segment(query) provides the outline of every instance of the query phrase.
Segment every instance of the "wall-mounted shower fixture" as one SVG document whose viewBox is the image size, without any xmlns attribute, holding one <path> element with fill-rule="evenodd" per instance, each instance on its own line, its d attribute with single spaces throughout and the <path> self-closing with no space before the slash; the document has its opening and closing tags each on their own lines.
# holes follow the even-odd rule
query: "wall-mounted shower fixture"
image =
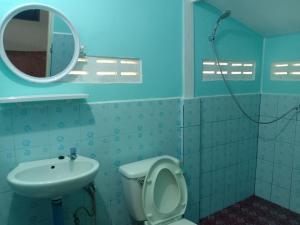
<svg viewBox="0 0 300 225">
<path fill-rule="evenodd" d="M 216 34 L 219 27 L 221 21 L 226 19 L 227 18 L 231 15 L 231 11 L 230 10 L 226 10 L 218 19 L 211 35 L 210 37 L 209 35 L 209 41 L 211 41 L 211 42 L 215 40 L 216 38 Z"/>
<path fill-rule="evenodd" d="M 218 69 L 221 76 L 228 91 L 236 105 L 242 114 L 248 119 L 252 122 L 258 124 L 271 124 L 276 122 L 284 118 L 288 115 L 294 111 L 293 116 L 300 112 L 300 105 L 297 105 L 287 111 L 278 117 L 270 121 L 262 121 L 254 119 L 247 113 L 241 105 L 237 98 L 234 94 L 229 84 L 227 79 L 225 77 L 224 73 L 220 64 L 219 56 L 216 48 L 215 41 L 217 37 L 217 31 L 221 22 L 222 21 L 227 18 L 231 15 L 231 11 L 229 10 L 225 10 L 220 16 L 216 22 L 216 24 L 212 32 L 211 36 L 209 36 L 209 41 L 210 41 L 212 45 L 212 49 L 216 59 Z"/>
</svg>

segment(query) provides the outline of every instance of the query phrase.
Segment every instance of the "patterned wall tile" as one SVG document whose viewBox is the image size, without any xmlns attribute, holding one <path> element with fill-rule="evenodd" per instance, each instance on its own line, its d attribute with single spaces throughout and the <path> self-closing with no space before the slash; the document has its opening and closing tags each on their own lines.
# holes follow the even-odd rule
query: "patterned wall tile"
<svg viewBox="0 0 300 225">
<path fill-rule="evenodd" d="M 49 139 L 49 130 L 48 113 L 48 109 L 47 105 L 40 105 L 42 106 L 37 105 L 31 106 L 21 105 L 14 108 L 13 113 L 13 117 L 12 122 L 13 120 L 14 138 L 14 145 L 16 149 L 20 149 L 26 147 L 46 146 L 50 144 Z"/>
<path fill-rule="evenodd" d="M 182 142 L 183 150 L 183 163 L 188 189 L 188 194 L 189 198 L 185 216 L 188 219 L 197 223 L 200 217 L 199 212 L 200 214 L 200 201 L 199 203 L 200 197 L 200 147 L 201 138 L 200 127 L 200 99 L 184 99 L 183 102 L 183 121 L 182 125 L 183 143 Z"/>
<path fill-rule="evenodd" d="M 187 126 L 200 125 L 200 98 L 196 99 L 190 99 L 184 100 L 184 126 L 187 127 Z"/>
<path fill-rule="evenodd" d="M 49 118 L 49 134 L 48 138 L 51 144 L 59 145 L 64 144 L 73 143 L 74 140 L 80 140 L 80 130 L 79 109 L 79 105 L 71 102 L 72 103 L 67 103 L 49 104 L 48 110 Z"/>
<path fill-rule="evenodd" d="M 13 109 L 9 108 L 0 108 L 0 119 L 1 123 L 0 130 L 0 151 L 6 150 L 10 150 L 14 148 L 14 141 L 13 132 L 12 119 Z"/>
<path fill-rule="evenodd" d="M 16 165 L 16 160 L 14 152 L 10 150 L 5 150 L 7 151 L 0 151 L 0 193 L 6 192 L 10 190 L 8 183 L 6 179 L 7 175 L 11 169 L 13 169 Z"/>
<path fill-rule="evenodd" d="M 108 103 L 94 103 L 90 104 L 73 101 L 68 101 L 45 103 L 29 103 L 0 108 L 0 120 L 3 125 L 0 129 L 0 145 L 6 146 L 0 150 L 0 194 L 11 196 L 11 191 L 6 181 L 6 174 L 20 162 L 56 157 L 60 155 L 68 155 L 70 147 L 77 147 L 79 154 L 93 158 L 99 161 L 101 169 L 95 180 L 97 191 L 98 206 L 102 209 L 100 221 L 104 223 L 108 221 L 115 225 L 131 225 L 128 212 L 124 211 L 125 205 L 123 198 L 123 192 L 118 167 L 123 164 L 165 154 L 179 157 L 181 144 L 180 135 L 180 100 L 175 98 L 170 100 L 139 101 Z M 16 225 L 20 224 L 20 218 L 29 220 L 31 225 L 40 224 L 44 225 L 51 224 L 51 218 L 50 201 L 44 202 L 40 205 L 34 201 L 16 196 L 17 201 L 7 198 L 6 205 L 12 205 L 14 210 L 27 215 L 19 215 L 13 218 L 6 214 L 10 212 L 1 212 L 0 221 L 10 221 L 6 224 Z M 76 207 L 83 205 L 89 206 L 89 200 L 74 199 L 78 194 L 65 197 L 65 218 L 68 225 L 73 224 L 71 215 Z M 19 207 L 25 207 L 29 210 L 17 210 Z M 83 218 L 83 222 L 87 224 L 88 218 Z M 27 203 L 35 206 L 26 207 Z M 199 161 L 193 163 L 199 166 Z M 200 189 L 193 184 L 194 189 Z M 41 214 L 38 210 L 45 210 Z M 118 216 L 114 215 L 117 210 Z M 200 198 L 195 195 L 195 199 Z M 193 180 L 194 184 L 198 182 Z"/>
<path fill-rule="evenodd" d="M 118 167 L 123 164 L 159 155 L 167 154 L 180 158 L 181 154 L 181 135 L 184 134 L 183 144 L 184 148 L 184 165 L 190 198 L 186 216 L 196 222 L 201 217 L 207 216 L 221 209 L 254 193 L 254 174 L 255 174 L 258 127 L 244 119 L 229 96 L 217 97 L 184 100 L 185 107 L 184 124 L 181 123 L 181 103 L 179 99 L 148 101 L 135 101 L 108 103 L 86 103 L 69 101 L 46 103 L 24 104 L 0 109 L 0 121 L 5 121 L 0 129 L 0 145 L 6 146 L 0 152 L 0 156 L 7 161 L 5 153 L 11 153 L 11 166 L 6 162 L 4 167 L 0 167 L 0 177 L 6 175 L 8 170 L 20 162 L 57 156 L 63 154 L 68 154 L 70 147 L 77 147 L 80 154 L 97 159 L 100 163 L 101 169 L 95 180 L 97 188 L 97 203 L 100 220 L 103 224 L 128 225 L 132 223 L 129 219 L 129 215 L 125 208 L 121 183 Z M 258 115 L 259 95 L 244 96 L 239 97 L 243 104 L 252 115 Z M 46 217 L 42 212 L 40 216 L 32 217 L 37 212 L 29 207 L 27 218 L 31 218 L 36 223 L 45 224 L 49 223 L 49 201 L 47 207 L 39 206 L 45 209 Z M 75 200 L 71 197 L 66 199 L 66 219 L 69 224 L 73 221 L 70 215 L 72 210 L 73 200 L 88 206 L 89 200 Z M 0 183 L 0 194 L 10 193 L 9 187 L 4 182 Z M 27 200 L 20 198 L 20 205 L 26 205 Z M 8 218 L 12 225 L 16 225 L 18 221 Z M 3 221 L 8 216 L 3 212 Z M 88 223 L 87 217 L 84 222 Z"/>
</svg>

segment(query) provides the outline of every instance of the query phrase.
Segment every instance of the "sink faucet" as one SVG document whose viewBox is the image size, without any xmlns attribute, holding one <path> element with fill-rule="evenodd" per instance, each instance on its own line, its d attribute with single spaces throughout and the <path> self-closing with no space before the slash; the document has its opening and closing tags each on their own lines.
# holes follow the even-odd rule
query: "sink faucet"
<svg viewBox="0 0 300 225">
<path fill-rule="evenodd" d="M 70 160 L 75 160 L 77 157 L 77 149 L 75 147 L 71 147 L 73 148 L 70 148 L 70 156 L 69 154 Z"/>
</svg>

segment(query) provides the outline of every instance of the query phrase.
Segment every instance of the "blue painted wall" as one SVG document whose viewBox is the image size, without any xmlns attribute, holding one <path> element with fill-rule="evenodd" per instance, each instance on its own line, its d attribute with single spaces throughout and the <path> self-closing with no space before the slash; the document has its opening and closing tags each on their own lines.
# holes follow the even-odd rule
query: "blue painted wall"
<svg viewBox="0 0 300 225">
<path fill-rule="evenodd" d="M 262 92 L 267 93 L 281 93 L 300 94 L 300 81 L 272 81 L 270 78 L 270 70 L 272 62 L 291 61 L 299 61 L 300 59 L 299 48 L 300 50 L 300 33 L 296 33 L 289 35 L 278 36 L 267 38 L 265 40 L 264 56 L 263 79 L 262 88 Z"/>
<path fill-rule="evenodd" d="M 38 1 L 18 0 L 14 1 L 4 0 L 0 0 L 0 19 L 10 10 L 21 4 L 32 2 L 38 2 L 47 4 L 54 7 L 63 12 L 72 22 L 80 35 L 81 43 L 85 46 L 87 54 L 91 55 L 123 57 L 134 57 L 141 58 L 143 62 L 143 84 L 121 84 L 101 85 L 63 84 L 59 83 L 47 85 L 33 84 L 29 83 L 18 78 L 8 70 L 1 60 L 0 65 L 0 79 L 1 87 L 0 96 L 24 95 L 58 93 L 68 93 L 85 92 L 91 95 L 91 100 L 133 99 L 140 98 L 167 97 L 181 96 L 182 70 L 182 0 L 167 0 L 163 1 L 157 0 L 148 1 L 144 0 L 140 1 L 132 0 L 90 0 L 87 5 L 87 1 L 74 0 L 70 5 L 69 1 L 50 0 Z"/>
<path fill-rule="evenodd" d="M 256 73 L 256 81 L 234 81 L 230 82 L 231 86 L 235 93 L 244 93 L 259 92 L 260 88 L 260 79 L 263 43 L 263 39 L 260 35 L 249 29 L 232 18 L 223 21 L 218 34 L 217 48 L 221 59 L 228 60 L 256 61 L 257 68 Z M 197 3 L 194 8 L 195 26 L 195 92 L 196 96 L 220 94 L 227 94 L 223 81 L 218 81 L 202 82 L 201 72 L 202 70 L 202 63 L 203 59 L 213 59 L 215 58 L 212 51 L 211 44 L 208 40 L 209 37 L 221 12 L 217 10 L 213 7 L 207 4 L 201 3 Z"/>
</svg>

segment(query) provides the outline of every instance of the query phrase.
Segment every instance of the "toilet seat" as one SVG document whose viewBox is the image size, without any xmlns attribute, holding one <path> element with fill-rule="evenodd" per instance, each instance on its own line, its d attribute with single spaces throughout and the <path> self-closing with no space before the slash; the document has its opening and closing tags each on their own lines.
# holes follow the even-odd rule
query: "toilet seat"
<svg viewBox="0 0 300 225">
<path fill-rule="evenodd" d="M 185 212 L 187 203 L 187 188 L 184 176 L 179 164 L 178 160 L 172 157 L 167 156 L 158 160 L 152 165 L 147 174 L 143 188 L 142 199 L 144 212 L 147 219 L 147 224 L 151 225 L 166 224 L 171 224 L 172 222 L 180 220 Z"/>
</svg>

